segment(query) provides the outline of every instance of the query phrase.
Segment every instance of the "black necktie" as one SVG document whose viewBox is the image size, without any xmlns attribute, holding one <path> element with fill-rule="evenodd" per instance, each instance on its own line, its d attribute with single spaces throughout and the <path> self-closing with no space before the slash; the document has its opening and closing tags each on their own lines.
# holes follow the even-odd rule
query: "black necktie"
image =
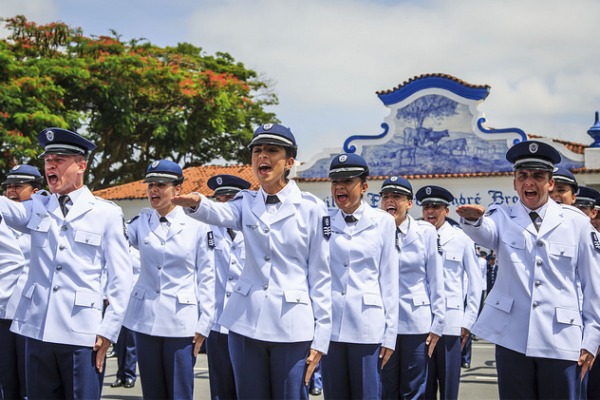
<svg viewBox="0 0 600 400">
<path fill-rule="evenodd" d="M 159 219 L 159 220 L 161 223 L 166 222 L 168 222 L 168 220 L 165 216 L 161 216 Z"/>
<path fill-rule="evenodd" d="M 351 223 L 359 221 L 352 215 L 346 215 L 345 218 L 344 218 L 347 223 Z"/>
<path fill-rule="evenodd" d="M 66 216 L 69 210 L 68 211 L 67 205 L 70 201 L 70 197 L 67 195 L 60 195 L 58 199 L 61 210 L 63 214 L 63 216 Z"/>
<path fill-rule="evenodd" d="M 537 212 L 533 211 L 529 213 L 529 215 L 536 229 L 536 231 L 539 231 L 541 223 L 541 218 Z"/>
<path fill-rule="evenodd" d="M 278 199 L 277 195 L 267 195 L 266 202 L 266 204 L 276 204 L 280 202 L 279 197 Z"/>
<path fill-rule="evenodd" d="M 233 241 L 235 238 L 236 234 L 231 228 L 227 228 L 227 232 Z"/>
</svg>

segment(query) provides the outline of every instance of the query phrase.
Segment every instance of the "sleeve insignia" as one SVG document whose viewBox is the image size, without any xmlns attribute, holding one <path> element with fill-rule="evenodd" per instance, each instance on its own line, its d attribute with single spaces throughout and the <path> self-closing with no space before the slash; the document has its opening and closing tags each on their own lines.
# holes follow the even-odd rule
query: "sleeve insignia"
<svg viewBox="0 0 600 400">
<path fill-rule="evenodd" d="M 593 245 L 595 250 L 600 253 L 600 240 L 599 240 L 597 235 L 596 232 L 591 232 L 591 234 Z"/>
<path fill-rule="evenodd" d="M 330 217 L 328 216 L 324 216 L 322 221 L 323 227 L 323 235 L 327 241 L 328 240 L 329 240 L 331 236 L 331 228 Z"/>
<path fill-rule="evenodd" d="M 213 231 L 208 231 L 207 234 L 207 244 L 210 249 L 214 249 L 216 247 L 215 242 Z"/>
</svg>

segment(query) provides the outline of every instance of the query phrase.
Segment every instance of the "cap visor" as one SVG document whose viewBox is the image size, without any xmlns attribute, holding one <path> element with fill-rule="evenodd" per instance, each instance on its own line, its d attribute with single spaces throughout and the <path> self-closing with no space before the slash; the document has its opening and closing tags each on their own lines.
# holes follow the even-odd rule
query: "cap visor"
<svg viewBox="0 0 600 400">
<path fill-rule="evenodd" d="M 248 148 L 250 148 L 256 145 L 262 145 L 267 144 L 280 146 L 285 147 L 289 147 L 294 148 L 288 143 L 272 138 L 261 138 L 251 142 L 248 146 Z"/>
<path fill-rule="evenodd" d="M 359 177 L 365 173 L 365 171 L 345 171 L 341 172 L 335 172 L 329 173 L 329 178 L 332 179 L 350 179 L 354 178 Z"/>
<path fill-rule="evenodd" d="M 164 177 L 150 177 L 143 180 L 143 183 L 157 182 L 160 183 L 174 183 L 177 179 L 168 178 Z"/>
</svg>

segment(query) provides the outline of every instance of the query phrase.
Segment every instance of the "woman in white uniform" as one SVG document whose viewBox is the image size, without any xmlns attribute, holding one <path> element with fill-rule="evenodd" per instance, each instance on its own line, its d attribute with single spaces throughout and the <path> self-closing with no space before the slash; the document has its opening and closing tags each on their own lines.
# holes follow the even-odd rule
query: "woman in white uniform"
<svg viewBox="0 0 600 400">
<path fill-rule="evenodd" d="M 260 184 L 259 191 L 243 191 L 227 203 L 212 202 L 197 193 L 175 197 L 172 202 L 186 207 L 191 216 L 209 224 L 222 226 L 243 232 L 246 249 L 246 260 L 238 281 L 219 319 L 219 324 L 229 330 L 229 346 L 234 372 L 238 398 L 267 399 L 271 398 L 286 399 L 308 398 L 308 384 L 315 367 L 328 348 L 331 332 L 331 278 L 329 266 L 329 221 L 324 203 L 314 195 L 300 191 L 295 182 L 288 179 L 297 150 L 296 141 L 290 129 L 278 124 L 265 124 L 256 129 L 249 147 L 252 153 L 252 168 Z"/>
<path fill-rule="evenodd" d="M 393 176 L 384 181 L 381 188 L 381 208 L 395 217 L 396 225 L 396 247 L 399 253 L 399 276 L 400 288 L 398 324 L 398 333 L 395 352 L 381 373 L 382 381 L 382 399 L 419 399 L 425 395 L 428 362 L 444 329 L 445 319 L 444 276 L 443 264 L 437 231 L 433 225 L 426 221 L 416 220 L 407 213 L 413 206 L 413 188 L 408 180 L 399 176 Z"/>
<path fill-rule="evenodd" d="M 215 299 L 215 283 L 213 250 L 214 240 L 208 225 L 201 223 L 186 216 L 182 209 L 172 204 L 171 199 L 180 193 L 183 176 L 180 165 L 168 160 L 159 160 L 149 166 L 144 182 L 148 183 L 147 193 L 151 208 L 146 208 L 130 222 L 127 231 L 130 244 L 139 250 L 141 262 L 141 271 L 137 282 L 133 289 L 124 322 L 125 326 L 135 332 L 143 397 L 147 399 L 193 399 L 194 366 L 199 349 L 212 328 Z"/>
<path fill-rule="evenodd" d="M 331 210 L 331 237 L 330 242 L 332 285 L 332 316 L 333 320 L 332 335 L 329 351 L 322 361 L 323 391 L 325 399 L 375 399 L 381 396 L 380 372 L 394 351 L 397 336 L 399 287 L 398 268 L 398 253 L 395 247 L 395 218 L 382 210 L 371 207 L 361 199 L 368 187 L 366 180 L 369 170 L 365 161 L 359 154 L 340 154 L 333 159 L 330 166 L 331 194 L 339 210 Z"/>
</svg>

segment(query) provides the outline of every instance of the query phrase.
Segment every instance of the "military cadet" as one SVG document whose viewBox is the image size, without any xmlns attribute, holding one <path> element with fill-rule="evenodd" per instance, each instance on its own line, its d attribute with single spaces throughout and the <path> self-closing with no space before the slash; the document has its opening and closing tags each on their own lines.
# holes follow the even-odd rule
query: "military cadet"
<svg viewBox="0 0 600 400">
<path fill-rule="evenodd" d="M 477 317 L 482 291 L 482 275 L 477 258 L 474 242 L 465 235 L 459 227 L 452 226 L 446 219 L 449 212 L 448 206 L 455 197 L 445 188 L 437 186 L 427 186 L 418 190 L 415 197 L 421 203 L 423 219 L 431 223 L 437 230 L 439 237 L 442 252 L 446 303 L 445 324 L 443 335 L 440 339 L 429 361 L 429 365 L 425 398 L 432 399 L 437 398 L 438 386 L 441 399 L 457 399 L 459 390 L 461 361 L 461 351 L 464 346 Z"/>
<path fill-rule="evenodd" d="M 553 178 L 555 183 L 553 188 L 549 191 L 549 195 L 555 202 L 559 204 L 574 205 L 578 193 L 579 187 L 574 175 L 565 167 L 557 167 L 553 172 Z"/>
<path fill-rule="evenodd" d="M 246 248 L 246 260 L 240 277 L 219 320 L 219 324 L 229 329 L 229 346 L 239 398 L 307 398 L 309 379 L 322 354 L 327 353 L 331 332 L 331 278 L 329 266 L 329 238 L 331 234 L 328 215 L 324 203 L 314 195 L 300 191 L 295 182 L 288 179 L 297 151 L 296 141 L 290 129 L 279 124 L 266 124 L 256 128 L 250 146 L 252 157 L 252 169 L 260 184 L 259 191 L 244 191 L 227 203 L 210 202 L 197 193 L 173 198 L 174 203 L 185 206 L 190 215 L 208 223 L 243 231 Z"/>
<path fill-rule="evenodd" d="M 379 209 L 372 208 L 362 200 L 368 187 L 367 178 L 369 171 L 366 161 L 359 155 L 351 153 L 336 155 L 330 165 L 331 194 L 338 209 L 330 210 L 331 230 L 330 246 L 332 285 L 332 334 L 328 354 L 321 360 L 325 399 L 346 399 L 355 398 L 372 399 L 380 397 L 380 368 L 384 367 L 395 349 L 398 320 L 398 255 L 395 249 L 395 223 L 393 217 Z"/>
<path fill-rule="evenodd" d="M 580 380 L 590 367 L 600 343 L 600 303 L 597 289 L 600 284 L 600 266 L 598 260 L 600 245 L 597 234 L 584 215 L 572 207 L 558 204 L 548 197 L 555 183 L 551 176 L 555 165 L 561 161 L 560 154 L 551 146 L 543 142 L 525 141 L 511 147 L 506 154 L 507 160 L 514 164 L 514 187 L 520 199 L 519 203 L 511 207 L 494 205 L 486 213 L 482 206 L 474 205 L 459 206 L 457 210 L 465 233 L 484 246 L 495 250 L 499 267 L 496 281 L 473 331 L 477 335 L 496 344 L 496 359 L 500 399 L 577 398 Z M 583 297 L 581 304 L 578 292 L 579 281 Z"/>
<path fill-rule="evenodd" d="M 574 205 L 590 218 L 591 224 L 597 232 L 598 228 L 595 223 L 598 219 L 598 201 L 600 201 L 600 192 L 593 188 L 585 186 L 581 186 L 580 194 L 578 194 Z M 584 387 L 582 398 L 586 398 L 591 400 L 600 398 L 600 370 L 596 361 L 594 364 L 594 368 L 591 368 L 588 375 L 584 378 L 583 383 Z M 580 292 L 580 301 L 582 295 Z"/>
<path fill-rule="evenodd" d="M 596 216 L 592 219 L 591 220 L 592 225 L 594 226 L 597 231 L 600 231 L 600 198 L 599 196 L 596 200 L 595 208 L 596 210 Z"/>
<path fill-rule="evenodd" d="M 132 219 L 127 229 L 130 244 L 140 252 L 141 268 L 140 275 L 133 289 L 123 325 L 135 332 L 139 368 L 144 399 L 193 399 L 194 367 L 199 349 L 214 323 L 215 293 L 214 248 L 214 236 L 208 225 L 187 217 L 182 208 L 171 203 L 171 199 L 180 193 L 184 178 L 181 167 L 175 162 L 168 160 L 156 160 L 149 165 L 145 179 L 150 208 L 144 208 L 136 219 Z"/>
<path fill-rule="evenodd" d="M 50 398 L 74 398 L 99 399 L 101 395 L 104 358 L 110 343 L 117 340 L 131 287 L 131 261 L 123 228 L 124 224 L 122 210 L 114 204 L 95 197 L 84 184 L 84 174 L 87 167 L 87 158 L 96 145 L 73 132 L 58 128 L 48 128 L 38 133 L 38 142 L 44 149 L 45 174 L 50 193 L 41 190 L 33 195 L 31 201 L 18 203 L 0 196 L 0 209 L 9 226 L 31 234 L 31 256 L 29 274 L 11 326 L 12 331 L 27 337 L 27 394 L 29 399 Z M 110 303 L 103 316 L 103 298 L 102 275 L 104 268 L 107 272 L 107 292 Z"/>
<path fill-rule="evenodd" d="M 2 335 L 6 334 L 8 337 L 1 336 L 0 343 L 4 344 L 0 349 L 0 394 L 5 398 L 26 398 L 25 344 L 26 337 L 10 332 L 9 328 L 28 275 L 31 241 L 29 234 L 9 228 L 13 234 L 23 255 L 25 261 L 12 295 L 5 307 L 5 324 L 2 328 Z M 43 178 L 38 169 L 29 165 L 23 164 L 14 166 L 8 173 L 6 179 L 2 184 L 5 196 L 13 201 L 20 202 L 29 200 L 33 194 L 41 188 Z M 4 245 L 11 246 L 12 240 Z"/>
<path fill-rule="evenodd" d="M 445 307 L 443 267 L 437 232 L 434 226 L 428 222 L 415 219 L 407 213 L 413 206 L 413 188 L 408 180 L 399 176 L 392 176 L 384 181 L 381 188 L 381 208 L 394 216 L 397 229 L 395 234 L 396 240 L 396 248 L 399 253 L 399 294 L 398 335 L 396 341 L 395 351 L 381 373 L 383 399 L 410 399 L 423 398 L 425 392 L 428 362 L 444 329 L 445 321 Z"/>
<path fill-rule="evenodd" d="M 596 218 L 598 214 L 598 210 L 596 207 L 596 199 L 600 197 L 600 192 L 597 190 L 591 187 L 581 185 L 578 192 L 577 197 L 573 205 L 585 214 L 592 221 Z"/>
<path fill-rule="evenodd" d="M 219 318 L 239 279 L 245 259 L 244 237 L 241 231 L 235 231 L 231 229 L 213 225 L 210 229 L 214 232 L 215 248 L 216 297 L 215 322 L 209 335 L 206 346 L 208 363 L 211 398 L 217 400 L 233 399 L 237 398 L 233 368 L 231 362 L 228 344 L 228 329 L 218 324 Z M 243 190 L 250 188 L 250 183 L 239 177 L 226 174 L 220 174 L 210 178 L 207 183 L 208 187 L 214 191 L 214 197 L 217 202 L 226 202 L 234 198 L 236 194 Z"/>
<path fill-rule="evenodd" d="M 133 388 L 137 379 L 137 350 L 135 342 L 135 333 L 125 326 L 122 326 L 117 342 L 113 346 L 113 350 L 117 363 L 117 369 L 115 381 L 109 385 L 113 388 L 119 387 Z M 133 277 L 134 286 L 139 276 L 141 268 L 139 251 L 130 245 L 129 249 L 132 257 Z"/>
</svg>

